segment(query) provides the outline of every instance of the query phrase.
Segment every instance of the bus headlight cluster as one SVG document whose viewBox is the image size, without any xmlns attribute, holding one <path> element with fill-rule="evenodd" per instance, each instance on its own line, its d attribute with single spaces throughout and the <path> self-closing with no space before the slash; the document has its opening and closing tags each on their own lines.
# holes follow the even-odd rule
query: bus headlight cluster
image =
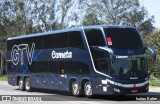
<svg viewBox="0 0 160 104">
<path fill-rule="evenodd" d="M 120 89 L 114 88 L 113 88 L 115 92 L 116 92 L 120 93 Z"/>
</svg>

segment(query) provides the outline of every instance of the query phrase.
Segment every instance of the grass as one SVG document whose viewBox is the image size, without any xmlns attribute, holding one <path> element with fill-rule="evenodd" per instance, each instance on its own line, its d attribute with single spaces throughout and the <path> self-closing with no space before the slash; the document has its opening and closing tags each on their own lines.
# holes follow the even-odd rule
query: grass
<svg viewBox="0 0 160 104">
<path fill-rule="evenodd" d="M 150 76 L 149 85 L 152 86 L 160 86 L 160 78 L 157 78 L 152 75 Z"/>
<path fill-rule="evenodd" d="M 0 81 L 7 81 L 7 76 L 5 75 L 1 76 L 0 77 Z"/>
</svg>

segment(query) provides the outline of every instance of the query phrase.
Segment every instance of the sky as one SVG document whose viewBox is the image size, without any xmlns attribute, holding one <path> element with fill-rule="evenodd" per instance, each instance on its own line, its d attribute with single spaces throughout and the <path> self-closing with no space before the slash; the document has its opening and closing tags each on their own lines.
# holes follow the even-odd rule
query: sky
<svg viewBox="0 0 160 104">
<path fill-rule="evenodd" d="M 160 29 L 160 0 L 139 0 L 142 6 L 143 6 L 148 10 L 149 14 L 149 16 L 153 15 L 154 17 L 155 22 L 154 25 L 156 28 Z"/>
</svg>

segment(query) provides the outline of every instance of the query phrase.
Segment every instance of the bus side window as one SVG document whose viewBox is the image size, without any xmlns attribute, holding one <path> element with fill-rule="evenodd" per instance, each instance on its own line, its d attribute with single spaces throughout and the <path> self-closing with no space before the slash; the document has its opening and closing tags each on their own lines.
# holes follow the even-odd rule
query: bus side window
<svg viewBox="0 0 160 104">
<path fill-rule="evenodd" d="M 73 32 L 69 32 L 68 45 L 68 47 L 76 48 L 83 49 L 84 51 L 84 46 L 81 33 L 80 31 L 71 31 Z"/>
<path fill-rule="evenodd" d="M 109 61 L 109 55 L 111 55 L 107 52 L 103 51 L 91 50 L 93 59 L 95 66 L 96 70 L 97 70 L 106 74 L 109 74 L 109 63 L 108 65 Z"/>
<path fill-rule="evenodd" d="M 99 29 L 88 29 L 90 30 L 85 30 L 86 37 L 88 41 L 89 46 L 105 46 L 105 43 L 103 35 L 101 30 Z"/>
<path fill-rule="evenodd" d="M 80 74 L 87 75 L 90 73 L 89 68 L 89 66 L 85 63 L 78 61 L 66 61 L 65 64 L 65 70 L 66 74 L 78 74 L 76 75 Z"/>
<path fill-rule="evenodd" d="M 75 61 L 66 61 L 65 64 L 65 68 L 66 74 L 76 74 L 77 72 L 75 65 Z"/>
<path fill-rule="evenodd" d="M 77 69 L 78 73 L 79 74 L 86 75 L 90 74 L 89 67 L 87 64 L 79 61 L 76 61 L 75 67 L 76 66 L 78 70 Z"/>
<path fill-rule="evenodd" d="M 54 35 L 45 35 L 43 38 L 43 49 L 50 49 L 54 48 Z"/>
<path fill-rule="evenodd" d="M 28 44 L 29 48 L 32 47 L 32 38 L 26 38 L 22 40 L 23 45 L 24 44 Z"/>
<path fill-rule="evenodd" d="M 37 36 L 39 37 L 33 37 L 32 39 L 32 43 L 35 43 L 35 50 L 41 50 L 43 46 L 43 37 L 41 36 Z"/>
<path fill-rule="evenodd" d="M 59 72 L 57 73 L 62 74 L 66 73 L 65 70 L 65 61 L 59 61 L 58 64 L 58 68 Z"/>
<path fill-rule="evenodd" d="M 14 47 L 14 40 L 8 40 L 7 43 L 7 51 L 12 51 L 13 45 Z"/>
<path fill-rule="evenodd" d="M 61 33 L 55 34 L 55 48 L 66 48 L 67 46 L 68 32 L 64 32 L 66 33 Z"/>
<path fill-rule="evenodd" d="M 58 73 L 58 69 L 59 71 L 58 67 L 59 63 L 58 65 L 58 61 L 49 61 L 48 64 L 48 72 L 51 73 Z"/>
<path fill-rule="evenodd" d="M 32 73 L 37 73 L 38 71 L 37 70 L 38 66 L 38 62 L 37 61 L 33 61 L 31 65 L 29 65 L 29 71 Z"/>
<path fill-rule="evenodd" d="M 38 69 L 37 67 L 38 71 L 37 69 L 38 73 L 48 72 L 48 61 L 37 61 L 38 65 Z"/>
<path fill-rule="evenodd" d="M 14 41 L 14 45 L 18 45 L 23 44 L 23 39 L 15 39 Z"/>
</svg>

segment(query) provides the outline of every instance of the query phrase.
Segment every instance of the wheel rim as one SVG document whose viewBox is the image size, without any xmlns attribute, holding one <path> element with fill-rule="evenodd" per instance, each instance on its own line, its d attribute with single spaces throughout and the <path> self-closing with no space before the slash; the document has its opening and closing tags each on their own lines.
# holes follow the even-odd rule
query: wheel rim
<svg viewBox="0 0 160 104">
<path fill-rule="evenodd" d="M 20 78 L 19 85 L 19 89 L 23 89 L 23 82 Z"/>
<path fill-rule="evenodd" d="M 25 82 L 26 88 L 26 90 L 30 90 L 30 83 L 29 79 L 26 79 L 26 84 Z"/>
<path fill-rule="evenodd" d="M 79 95 L 79 87 L 77 82 L 76 82 L 74 83 L 73 83 L 72 87 L 73 95 Z"/>
<path fill-rule="evenodd" d="M 87 96 L 91 96 L 92 94 L 92 89 L 91 84 L 87 83 L 89 84 L 86 84 L 85 89 L 85 93 Z"/>
</svg>

